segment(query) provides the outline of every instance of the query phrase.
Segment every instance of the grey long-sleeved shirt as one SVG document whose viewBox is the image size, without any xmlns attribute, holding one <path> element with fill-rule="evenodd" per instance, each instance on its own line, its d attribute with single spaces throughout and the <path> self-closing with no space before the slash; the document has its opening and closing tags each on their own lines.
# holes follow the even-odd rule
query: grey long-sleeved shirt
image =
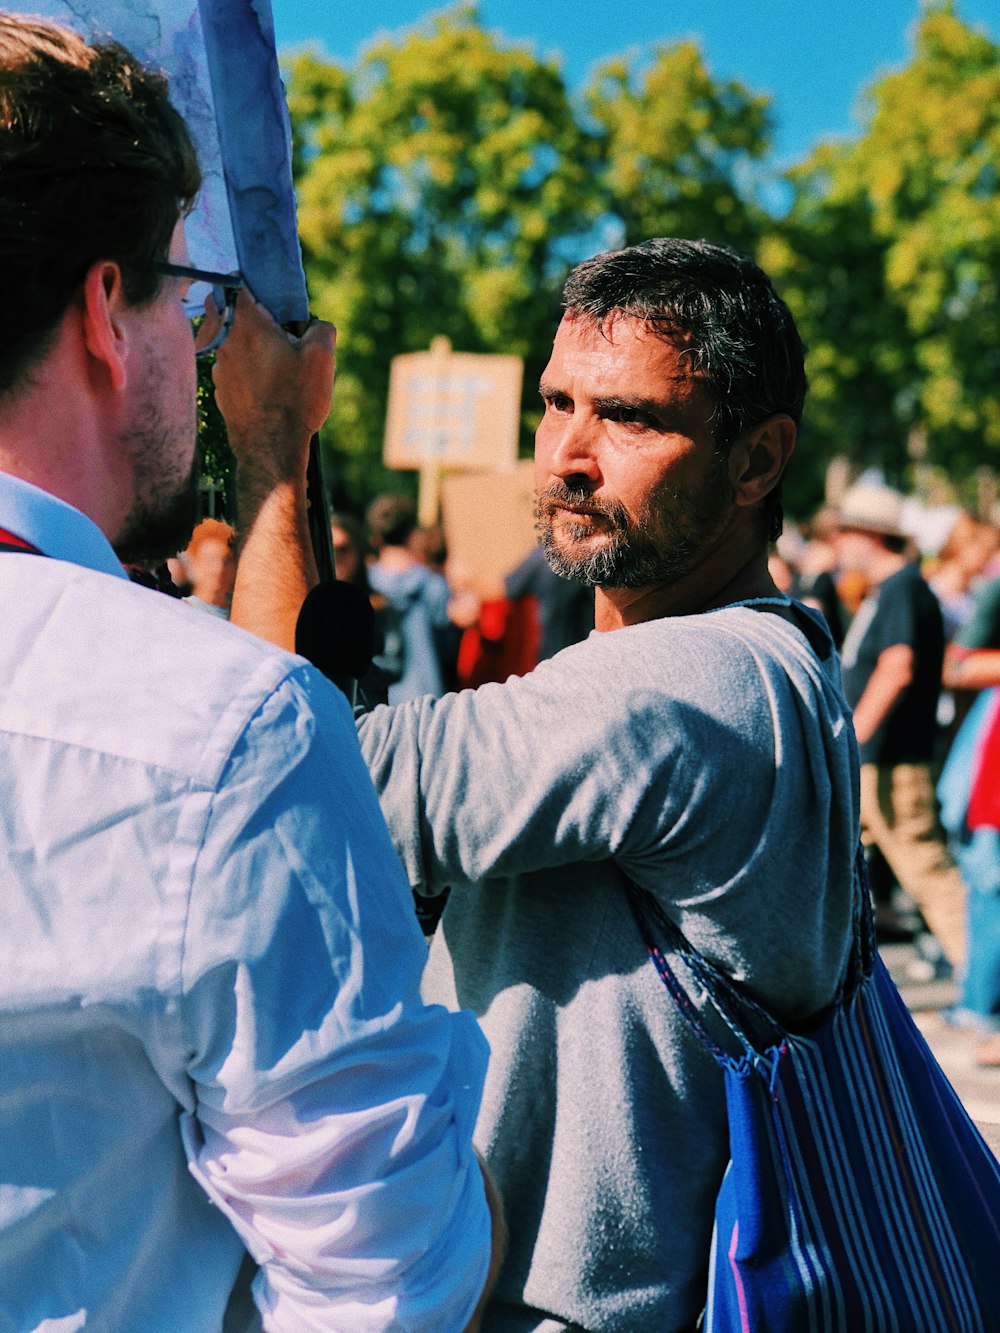
<svg viewBox="0 0 1000 1333">
<path fill-rule="evenodd" d="M 453 888 L 424 976 L 426 998 L 476 1011 L 493 1051 L 477 1133 L 506 1201 L 511 1245 L 485 1328 L 494 1333 L 576 1326 L 599 1333 L 667 1332 L 692 1325 L 703 1305 L 714 1197 L 728 1159 L 722 1075 L 685 1028 L 645 954 L 623 893 L 622 872 L 656 894 L 694 945 L 785 1018 L 806 1017 L 830 1001 L 847 952 L 853 855 L 857 844 L 856 751 L 835 656 L 819 617 L 799 607 L 824 660 L 781 612 L 784 600 L 647 623 L 592 637 L 505 684 L 376 711 L 359 722 L 362 748 L 412 885 L 428 893 Z"/>
</svg>

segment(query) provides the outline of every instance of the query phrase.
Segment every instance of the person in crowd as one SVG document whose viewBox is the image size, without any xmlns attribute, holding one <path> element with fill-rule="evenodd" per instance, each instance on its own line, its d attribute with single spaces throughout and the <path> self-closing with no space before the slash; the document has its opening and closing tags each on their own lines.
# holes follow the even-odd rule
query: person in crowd
<svg viewBox="0 0 1000 1333">
<path fill-rule="evenodd" d="M 951 641 L 973 612 L 976 594 L 976 582 L 997 551 L 1000 533 L 994 524 L 979 520 L 966 510 L 960 510 L 935 560 L 927 581 L 941 604 L 947 642 Z"/>
<path fill-rule="evenodd" d="M 860 812 L 865 842 L 877 846 L 899 884 L 918 907 L 951 967 L 960 970 L 966 955 L 965 892 L 960 873 L 949 853 L 937 806 L 933 765 L 944 646 L 941 608 L 911 556 L 909 538 L 903 527 L 903 497 L 889 487 L 860 483 L 846 491 L 840 506 L 836 546 L 841 567 L 861 573 L 870 589 L 847 631 L 842 648 L 843 681 L 860 749 Z"/>
<path fill-rule="evenodd" d="M 155 562 L 186 544 L 195 516 L 195 340 L 182 303 L 191 279 L 183 219 L 200 186 L 196 152 L 162 79 L 112 41 L 88 45 L 67 28 L 0 12 L 0 245 L 6 276 L 0 331 L 0 672 L 0 788 L 2 792 L 0 930 L 0 1325 L 9 1329 L 218 1330 L 246 1251 L 260 1264 L 254 1292 L 267 1330 L 463 1329 L 473 1318 L 490 1266 L 490 1214 L 471 1138 L 487 1050 L 472 1018 L 423 1005 L 417 987 L 426 952 L 342 696 L 302 661 L 126 579 L 120 560 Z M 265 455 L 306 442 L 328 413 L 333 377 L 333 329 L 316 322 L 299 339 L 284 333 L 245 291 L 217 368 L 218 394 L 234 445 L 255 437 Z"/>
<path fill-rule="evenodd" d="M 439 521 L 431 524 L 416 526 L 408 542 L 408 547 L 427 568 L 447 578 L 448 549 L 443 528 Z"/>
<path fill-rule="evenodd" d="M 367 563 L 368 549 L 364 526 L 361 520 L 351 514 L 336 512 L 331 514 L 331 538 L 337 579 L 357 586 L 367 593 L 369 589 L 367 574 Z"/>
<path fill-rule="evenodd" d="M 951 836 L 950 844 L 968 889 L 968 956 L 955 1017 L 983 1033 L 975 1055 L 977 1064 L 1000 1069 L 1000 687 L 1000 578 L 992 579 L 980 589 L 971 615 L 945 653 L 944 685 L 960 693 L 981 692 L 955 739 L 941 778 L 942 816 Z"/>
<path fill-rule="evenodd" d="M 457 684 L 474 688 L 489 681 L 503 681 L 513 674 L 523 675 L 564 648 L 585 638 L 594 628 L 593 590 L 554 573 L 538 544 L 504 576 L 484 576 L 466 568 L 448 567 L 452 593 L 450 616 L 464 628 L 457 664 Z"/>
<path fill-rule="evenodd" d="M 554 572 L 540 544 L 533 547 L 529 553 L 501 579 L 490 582 L 483 580 L 476 582 L 475 593 L 482 602 L 502 599 L 513 603 L 525 598 L 533 598 L 536 603 L 539 633 L 537 647 L 533 655 L 534 664 L 552 657 L 563 649 L 584 639 L 594 629 L 594 594 L 591 588 Z"/>
<path fill-rule="evenodd" d="M 829 506 L 824 506 L 815 513 L 805 529 L 805 543 L 796 563 L 797 578 L 795 593 L 804 603 L 822 611 L 838 650 L 842 646 L 844 635 L 844 615 L 837 587 L 838 564 L 833 539 L 836 526 L 835 511 Z"/>
<path fill-rule="evenodd" d="M 555 573 L 546 558 L 542 547 L 538 545 L 503 579 L 504 595 L 512 601 L 531 596 L 537 601 L 540 636 L 537 661 L 546 660 L 565 648 L 586 638 L 594 627 L 593 591 L 585 585 Z"/>
<path fill-rule="evenodd" d="M 539 387 L 545 410 L 535 440 L 537 503 L 545 553 L 556 572 L 595 588 L 596 632 L 520 678 L 374 711 L 358 721 L 362 746 L 412 885 L 431 895 L 452 886 L 424 979 L 426 996 L 478 1012 L 492 1047 L 477 1138 L 505 1191 L 512 1240 L 484 1325 L 492 1333 L 694 1328 L 703 1310 L 715 1196 L 730 1157 L 722 1074 L 689 1033 L 649 962 L 625 898 L 629 879 L 654 896 L 695 945 L 749 993 L 793 1022 L 821 1011 L 834 996 L 851 937 L 852 865 L 858 843 L 857 755 L 834 647 L 821 617 L 777 592 L 767 573 L 768 548 L 781 526 L 780 483 L 793 449 L 806 390 L 802 346 L 789 310 L 754 263 L 723 246 L 663 238 L 589 260 L 572 272 L 564 291 L 565 312 Z M 266 562 L 279 532 L 295 526 L 305 450 L 282 452 L 279 482 L 253 528 L 251 543 Z M 281 599 L 255 615 L 277 633 L 316 575 L 303 544 Z M 257 465 L 240 446 L 237 467 Z"/>
<path fill-rule="evenodd" d="M 436 625 L 434 632 L 434 642 L 441 669 L 443 686 L 446 692 L 456 687 L 459 654 L 464 631 L 454 616 L 455 592 L 450 574 L 451 562 L 443 525 L 439 520 L 430 524 L 417 526 L 408 543 L 410 549 L 427 568 L 445 579 L 449 589 L 448 615 L 446 623 Z"/>
<path fill-rule="evenodd" d="M 184 599 L 191 605 L 224 619 L 229 617 L 236 572 L 235 533 L 230 525 L 214 518 L 205 518 L 196 526 L 184 553 L 184 562 L 191 582 L 191 593 Z"/>
<path fill-rule="evenodd" d="M 398 618 L 402 644 L 402 672 L 388 688 L 388 701 L 393 704 L 428 695 L 439 697 L 446 690 L 438 637 L 451 626 L 448 611 L 450 592 L 445 577 L 429 568 L 413 548 L 412 541 L 417 530 L 416 503 L 408 495 L 384 494 L 373 499 L 366 514 L 370 540 L 376 552 L 376 559 L 367 570 L 371 590 L 383 597 Z"/>
<path fill-rule="evenodd" d="M 364 676 L 358 683 L 360 702 L 366 707 L 387 702 L 389 686 L 401 679 L 404 663 L 404 649 L 401 617 L 389 603 L 387 598 L 371 589 L 368 577 L 368 561 L 369 549 L 363 522 L 351 514 L 336 512 L 331 515 L 331 537 L 337 578 L 358 588 L 368 597 L 373 609 L 374 627 L 372 662 Z"/>
</svg>

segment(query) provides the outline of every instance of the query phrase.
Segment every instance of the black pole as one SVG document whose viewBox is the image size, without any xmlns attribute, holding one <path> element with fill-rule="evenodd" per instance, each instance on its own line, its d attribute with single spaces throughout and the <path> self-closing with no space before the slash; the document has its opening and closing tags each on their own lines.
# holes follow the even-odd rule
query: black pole
<svg viewBox="0 0 1000 1333">
<path fill-rule="evenodd" d="M 321 583 L 334 582 L 336 574 L 329 514 L 320 458 L 320 438 L 318 433 L 312 436 L 307 466 L 306 483 L 307 517 L 314 555 Z"/>
</svg>

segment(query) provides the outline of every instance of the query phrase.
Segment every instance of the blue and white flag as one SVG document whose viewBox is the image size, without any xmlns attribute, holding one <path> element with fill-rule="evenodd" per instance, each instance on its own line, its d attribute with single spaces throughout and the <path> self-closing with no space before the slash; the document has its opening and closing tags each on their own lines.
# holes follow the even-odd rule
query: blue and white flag
<svg viewBox="0 0 1000 1333">
<path fill-rule="evenodd" d="M 298 237 L 291 171 L 291 140 L 285 96 L 278 72 L 270 0 L 33 0 L 9 4 L 8 10 L 39 14 L 66 24 L 89 40 L 111 37 L 128 48 L 143 62 L 165 71 L 170 81 L 171 98 L 191 129 L 204 175 L 204 186 L 186 228 L 191 262 L 198 267 L 227 272 L 238 268 L 259 300 L 281 324 L 308 318 L 308 305 Z"/>
</svg>

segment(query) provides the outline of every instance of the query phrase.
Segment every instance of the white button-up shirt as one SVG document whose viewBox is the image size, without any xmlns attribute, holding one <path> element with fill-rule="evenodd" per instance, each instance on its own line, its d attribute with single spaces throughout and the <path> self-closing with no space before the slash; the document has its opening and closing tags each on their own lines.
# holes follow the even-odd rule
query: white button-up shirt
<svg viewBox="0 0 1000 1333">
<path fill-rule="evenodd" d="M 254 1291 L 268 1330 L 451 1330 L 465 1326 L 484 1283 L 489 1254 L 489 1221 L 480 1172 L 469 1145 L 486 1063 L 485 1043 L 471 1016 L 422 1005 L 417 991 L 426 953 L 403 872 L 388 840 L 343 697 L 301 660 L 125 579 L 105 538 L 85 516 L 34 488 L 0 473 L 0 524 L 46 553 L 0 556 L 0 1331 L 216 1332 L 245 1246 L 262 1266 Z"/>
</svg>

